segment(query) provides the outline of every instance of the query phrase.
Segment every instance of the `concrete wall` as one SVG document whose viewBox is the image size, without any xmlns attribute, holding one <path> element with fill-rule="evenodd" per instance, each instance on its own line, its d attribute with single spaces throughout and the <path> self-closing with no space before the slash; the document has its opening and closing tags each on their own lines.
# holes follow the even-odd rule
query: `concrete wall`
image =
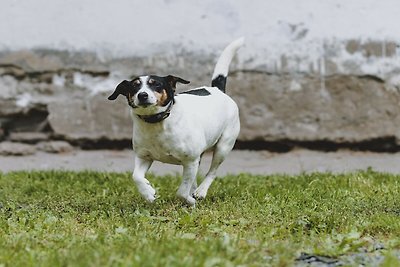
<svg viewBox="0 0 400 267">
<path fill-rule="evenodd" d="M 397 0 L 376 1 L 366 0 L 339 1 L 298 0 L 266 1 L 262 0 L 212 1 L 157 0 L 151 1 L 126 0 L 106 1 L 84 0 L 54 1 L 38 0 L 3 0 L 0 16 L 0 140 L 38 139 L 19 132 L 40 132 L 47 138 L 64 139 L 74 142 L 128 140 L 131 134 L 131 124 L 126 106 L 122 98 L 117 104 L 107 102 L 106 97 L 121 80 L 145 73 L 174 74 L 192 81 L 191 86 L 209 84 L 216 57 L 228 42 L 240 36 L 246 36 L 246 45 L 232 64 L 227 90 L 240 105 L 242 121 L 241 141 L 254 144 L 362 144 L 394 148 L 400 145 L 400 59 L 400 32 L 398 28 L 400 4 Z"/>
</svg>

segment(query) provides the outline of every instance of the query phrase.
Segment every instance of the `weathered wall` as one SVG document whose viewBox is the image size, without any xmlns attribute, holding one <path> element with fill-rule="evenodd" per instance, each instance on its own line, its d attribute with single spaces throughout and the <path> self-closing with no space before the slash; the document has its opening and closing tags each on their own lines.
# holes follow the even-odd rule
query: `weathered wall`
<svg viewBox="0 0 400 267">
<path fill-rule="evenodd" d="M 174 74 L 192 81 L 193 86 L 208 84 L 215 61 L 222 48 L 232 40 L 242 35 L 246 36 L 246 46 L 242 48 L 232 65 L 227 90 L 240 105 L 242 129 L 239 139 L 244 142 L 301 142 L 361 143 L 373 140 L 390 140 L 389 146 L 400 147 L 400 33 L 397 28 L 400 4 L 397 0 L 379 1 L 365 0 L 341 1 L 337 0 L 325 1 L 312 0 L 306 1 L 287 0 L 281 1 L 186 1 L 182 0 L 134 1 L 128 0 L 110 1 L 15 1 L 7 0 L 0 13 L 0 140 L 30 140 L 29 135 L 15 135 L 16 132 L 41 132 L 53 139 L 66 139 L 80 144 L 84 141 L 118 141 L 130 139 L 131 123 L 128 110 L 122 99 L 113 104 L 105 98 L 121 80 L 145 73 Z M 32 143 L 37 136 L 31 135 Z"/>
</svg>

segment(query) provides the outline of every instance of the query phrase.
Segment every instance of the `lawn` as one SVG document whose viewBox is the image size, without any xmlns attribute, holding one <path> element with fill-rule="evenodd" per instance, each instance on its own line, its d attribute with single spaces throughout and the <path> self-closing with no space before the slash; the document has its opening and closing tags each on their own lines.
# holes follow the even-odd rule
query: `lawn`
<svg viewBox="0 0 400 267">
<path fill-rule="evenodd" d="M 304 264 L 299 256 L 313 255 L 335 261 L 339 260 L 351 265 L 361 260 L 354 256 L 363 253 L 366 257 L 376 253 L 382 256 L 381 266 L 400 266 L 398 258 L 400 247 L 400 176 L 386 174 L 370 171 L 339 175 L 318 173 L 293 176 L 274 175 L 270 176 L 254 176 L 246 174 L 227 176 L 217 180 L 210 189 L 208 198 L 197 203 L 196 208 L 186 207 L 174 196 L 181 178 L 173 176 L 149 177 L 160 195 L 155 204 L 146 204 L 140 197 L 128 173 L 73 172 L 57 171 L 41 172 L 19 172 L 0 174 L 0 266 L 288 266 Z"/>
</svg>

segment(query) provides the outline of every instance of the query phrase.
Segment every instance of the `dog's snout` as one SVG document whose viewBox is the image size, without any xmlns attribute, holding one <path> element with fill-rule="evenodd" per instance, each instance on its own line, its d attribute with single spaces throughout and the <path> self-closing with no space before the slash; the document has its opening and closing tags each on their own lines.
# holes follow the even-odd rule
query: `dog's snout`
<svg viewBox="0 0 400 267">
<path fill-rule="evenodd" d="M 149 96 L 146 92 L 140 92 L 138 95 L 138 100 L 142 102 L 147 100 Z"/>
</svg>

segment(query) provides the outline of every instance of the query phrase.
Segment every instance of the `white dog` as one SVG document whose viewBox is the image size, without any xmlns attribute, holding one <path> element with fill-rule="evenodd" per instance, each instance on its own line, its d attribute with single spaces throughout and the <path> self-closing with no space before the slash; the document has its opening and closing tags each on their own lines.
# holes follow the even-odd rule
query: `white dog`
<svg viewBox="0 0 400 267">
<path fill-rule="evenodd" d="M 218 60 L 212 78 L 212 86 L 193 89 L 176 95 L 175 90 L 177 82 L 186 84 L 190 82 L 181 78 L 170 75 L 165 77 L 151 75 L 138 77 L 130 81 L 125 80 L 119 84 L 108 100 L 114 100 L 121 94 L 126 97 L 131 108 L 133 123 L 133 148 L 136 153 L 133 178 L 141 195 L 149 202 L 153 202 L 156 198 L 154 189 L 145 177 L 146 173 L 154 160 L 183 166 L 183 180 L 177 192 L 177 196 L 191 206 L 195 205 L 195 199 L 201 199 L 205 197 L 210 186 L 216 176 L 217 169 L 232 149 L 240 130 L 239 112 L 236 103 L 224 92 L 230 63 L 237 50 L 244 44 L 244 38 L 240 38 L 227 46 Z M 196 177 L 202 154 L 208 150 L 213 150 L 213 156 L 211 166 L 203 182 L 197 187 Z"/>
</svg>

